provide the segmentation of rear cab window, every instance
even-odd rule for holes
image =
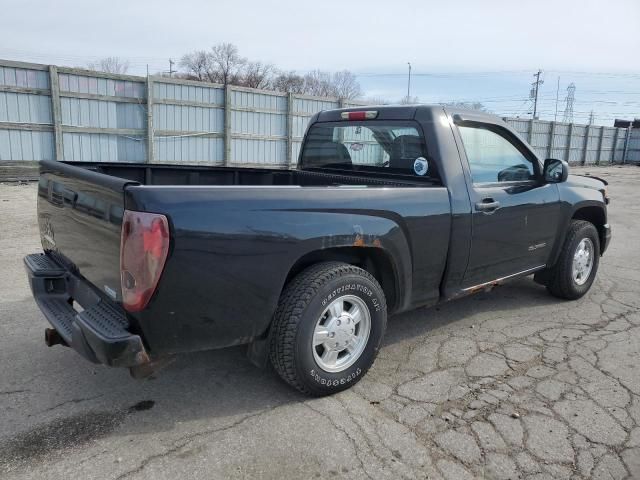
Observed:
[[[317,123],[311,126],[306,135],[300,161],[302,168],[317,168],[340,171],[381,173],[387,175],[411,176],[415,179],[435,180],[439,178],[435,163],[429,159],[423,135],[417,123],[412,121],[368,120],[362,122],[352,121]]]

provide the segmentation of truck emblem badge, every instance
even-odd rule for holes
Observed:
[[[427,160],[423,157],[420,157],[416,158],[413,165],[414,171],[417,175],[424,176],[428,171],[428,164]]]
[[[365,146],[361,143],[357,142],[350,144],[350,149],[354,151],[359,151],[363,149],[364,147]]]

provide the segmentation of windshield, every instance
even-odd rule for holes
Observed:
[[[301,167],[323,168],[356,171],[375,171],[419,177],[436,177],[436,172],[432,162],[428,160],[423,137],[414,122],[390,121],[370,121],[359,122],[331,122],[314,124],[307,133],[301,157]]]

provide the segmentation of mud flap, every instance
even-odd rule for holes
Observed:
[[[256,339],[247,345],[247,358],[257,367],[264,370],[268,365],[269,353],[270,335],[266,335],[265,337]]]
[[[549,280],[550,276],[550,271],[549,269],[545,269],[540,271],[539,271],[534,274],[534,281],[539,284],[545,286],[546,286]]]

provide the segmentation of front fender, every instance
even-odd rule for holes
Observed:
[[[555,242],[548,262],[548,266],[555,265],[562,249],[571,220],[576,218],[583,219],[590,221],[598,228],[602,240],[605,233],[605,226],[607,222],[607,211],[603,196],[600,190],[589,185],[569,181],[563,184],[559,184],[559,189],[561,205],[561,215]],[[587,211],[591,212],[586,216],[582,213]],[[594,216],[593,211],[600,212]]]

